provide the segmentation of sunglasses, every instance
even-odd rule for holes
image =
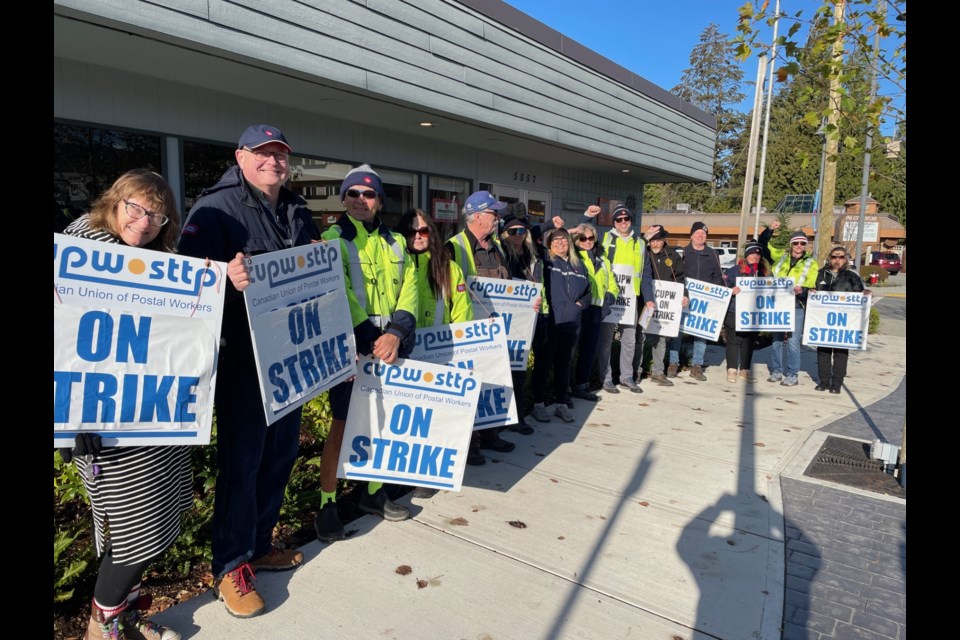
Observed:
[[[346,191],[346,196],[353,198],[358,198],[362,197],[368,200],[374,200],[377,196],[377,192],[373,190],[366,190],[350,189]]]
[[[798,246],[802,245],[804,246],[808,244],[806,241],[794,241],[790,244],[794,246]]]
[[[422,227],[418,228],[414,228],[408,229],[405,232],[406,237],[412,238],[419,234],[421,236],[425,238],[429,237],[430,231],[428,227]]]
[[[596,240],[596,236],[581,236],[579,239],[580,242],[593,242]]]
[[[621,217],[614,218],[614,222],[617,223],[625,221],[631,221],[630,217],[625,216],[621,216]]]
[[[830,259],[844,259],[847,257],[844,255],[832,255],[831,254]]]
[[[506,229],[506,233],[510,235],[526,235],[527,231],[526,227],[517,226]]]

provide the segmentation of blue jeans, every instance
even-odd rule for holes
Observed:
[[[795,308],[794,331],[789,333],[773,333],[773,344],[768,369],[772,373],[780,372],[787,377],[797,377],[800,371],[801,357],[801,344],[805,312],[804,308]],[[786,363],[783,362],[783,353],[786,349]],[[786,346],[783,345],[783,341],[786,336]]]
[[[668,353],[668,363],[674,365],[679,365],[680,361],[680,350],[682,343],[682,330],[677,337],[668,338],[667,344],[666,345]]]
[[[691,364],[695,366],[702,366],[704,360],[706,345],[706,339],[695,337],[693,340],[692,357]]]
[[[218,472],[216,483],[212,527],[212,573],[218,578],[245,562],[266,554],[271,548],[272,532],[278,520],[286,486],[298,454],[301,408],[296,409],[271,425],[266,424],[259,385],[253,359],[240,358],[221,358],[216,388],[217,448]]]

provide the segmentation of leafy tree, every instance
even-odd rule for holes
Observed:
[[[883,0],[883,10],[878,9],[877,0],[819,0],[819,6],[807,18],[801,9],[791,16],[782,13],[779,17],[788,23],[786,34],[778,37],[778,51],[782,58],[778,65],[778,80],[783,81],[789,77],[804,76],[812,80],[801,95],[801,103],[809,102],[811,107],[804,111],[804,119],[815,129],[834,107],[840,110],[841,119],[856,123],[870,122],[878,127],[883,116],[893,117],[898,122],[906,120],[901,99],[906,91],[905,0]],[[884,44],[875,59],[877,72],[886,89],[870,99],[866,93],[859,99],[853,97],[848,90],[841,90],[839,104],[825,104],[819,92],[831,77],[838,77],[844,84],[857,66],[865,65],[870,68],[874,60],[873,39],[878,31]],[[777,16],[768,12],[769,0],[765,0],[758,10],[749,1],[739,9],[738,35],[735,39],[738,59],[745,60],[757,49],[766,50],[767,44],[758,42],[762,34],[756,25],[764,23],[771,26]],[[844,20],[831,24],[835,6],[838,2],[844,5]],[[838,41],[850,55],[834,58],[830,52]],[[804,45],[797,38],[805,26],[812,35]],[[855,148],[855,140],[846,140],[847,147]],[[840,135],[831,129],[828,135]]]
[[[745,116],[735,108],[744,98],[741,88],[743,73],[735,60],[735,50],[727,35],[720,33],[717,24],[709,24],[701,34],[699,41],[690,54],[690,67],[683,71],[680,83],[670,91],[674,94],[716,117],[717,125],[713,169],[714,180],[709,183],[691,184],[663,184],[652,196],[657,202],[646,200],[656,208],[670,208],[678,202],[689,202],[694,209],[704,211],[726,210],[725,206],[718,207],[718,192],[727,186],[732,171],[736,145],[739,140],[739,134],[744,125]]]

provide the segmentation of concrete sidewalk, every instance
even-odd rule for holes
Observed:
[[[786,517],[780,475],[791,488],[815,453],[819,431],[893,393],[905,375],[906,340],[902,336],[871,335],[869,352],[852,352],[846,392],[837,396],[814,391],[815,351],[804,348],[800,386],[789,388],[765,382],[769,348],[757,352],[754,361],[755,384],[725,383],[722,348],[707,350],[707,382],[697,383],[682,373],[670,389],[643,382],[644,394],[607,395],[597,404],[578,401],[574,413],[582,422],[538,424],[532,436],[509,435],[518,448],[509,454],[493,454],[484,467],[469,467],[461,493],[446,492],[412,505],[413,519],[396,524],[368,516],[348,525],[349,539],[328,545],[316,542],[303,546],[306,562],[295,573],[258,574],[258,588],[269,606],[266,614],[246,621],[233,618],[208,594],[159,613],[155,619],[180,631],[184,638],[389,638],[408,639],[661,638],[745,640],[780,638],[785,624],[793,637],[830,638],[826,629],[810,630],[783,615],[799,616],[796,598],[788,589],[787,541],[798,539],[798,519]],[[870,502],[881,498],[818,483],[803,483],[801,495],[834,491]],[[398,565],[410,565],[411,574],[396,573]],[[802,619],[823,623],[807,609]],[[830,575],[821,554],[821,575]]]

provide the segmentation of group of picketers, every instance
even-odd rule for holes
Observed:
[[[639,307],[654,306],[653,281],[691,278],[734,288],[737,274],[791,276],[796,283],[798,326],[802,326],[805,291],[820,287],[862,291],[862,281],[831,253],[829,269],[819,271],[806,249],[807,237],[797,231],[786,253],[766,245],[775,226],[744,248],[744,258],[724,272],[715,251],[706,245],[708,230],[703,222],[694,223],[682,257],[668,245],[665,228],[651,225],[641,237],[633,229],[634,212],[620,204],[613,212],[613,227],[601,237],[594,223],[601,209],[590,205],[578,225],[568,230],[561,217],[533,224],[521,203],[506,204],[485,190],[469,195],[462,206],[464,230],[444,242],[430,215],[417,208],[403,214],[396,229],[387,228],[379,215],[387,198],[379,174],[366,163],[351,170],[341,182],[340,197],[346,212],[321,235],[305,200],[287,187],[291,146],[279,128],[253,124],[240,135],[233,166],[212,186],[203,190],[181,227],[174,192],[160,175],[142,168],[125,173],[81,216],[64,230],[65,234],[228,263],[215,398],[218,466],[211,537],[214,592],[233,616],[251,618],[267,608],[256,588],[255,572],[291,570],[303,563],[303,553],[276,545],[273,539],[285,489],[298,454],[301,409],[266,424],[243,292],[251,284],[247,257],[320,241],[340,243],[346,291],[358,352],[389,364],[411,353],[417,328],[473,320],[473,306],[464,280],[472,276],[523,280],[543,285],[543,295],[531,303],[537,314],[531,377],[532,404],[512,426],[474,431],[466,463],[484,464],[483,449],[509,453],[516,445],[502,437],[503,429],[526,436],[534,432],[532,420],[573,422],[572,397],[594,403],[600,398],[590,386],[596,364],[603,393],[640,392],[643,333],[636,321],[604,322],[618,299],[635,295]],[[104,447],[98,437],[83,433],[62,455],[77,462],[93,508],[99,568],[86,638],[177,640],[181,635],[142,616],[149,600],[139,593],[142,574],[151,561],[168,549],[180,531],[180,514],[192,505],[192,474],[187,446]],[[328,390],[333,417],[320,464],[321,495],[315,525],[318,538],[329,543],[346,537],[337,504],[337,466],[354,381],[349,379]],[[729,312],[726,325],[728,381],[751,380],[753,334],[735,332]],[[653,358],[650,380],[667,387],[680,371],[680,339],[650,335]],[[798,331],[776,339],[769,380],[796,386],[801,345]],[[359,509],[395,522],[409,517],[409,509],[392,501],[381,483],[370,482],[360,489]],[[820,358],[820,389],[838,392],[846,369],[846,350],[836,349]],[[704,382],[705,340],[694,337],[689,377]],[[512,372],[514,392],[524,399],[527,371]],[[619,333],[619,379],[614,383],[611,351]],[[626,292],[618,285],[618,274],[630,276]],[[414,497],[429,498],[431,491],[418,488]]]

